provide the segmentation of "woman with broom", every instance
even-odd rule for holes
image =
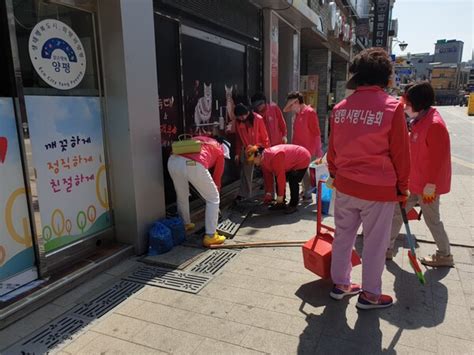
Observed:
[[[327,156],[330,175],[327,184],[336,188],[335,209],[335,235],[331,263],[331,275],[334,285],[330,295],[333,299],[340,300],[346,296],[360,294],[356,306],[360,309],[382,308],[391,306],[394,300],[388,295],[382,294],[382,282],[381,278],[385,262],[385,253],[390,241],[391,220],[398,200],[408,198],[408,181],[410,166],[409,143],[403,105],[383,90],[388,86],[392,71],[392,63],[387,53],[382,48],[371,48],[363,51],[355,57],[349,68],[352,77],[348,83],[349,88],[355,88],[355,92],[335,106],[331,116],[331,131]],[[357,231],[362,223],[364,233],[364,244],[362,256],[362,286],[351,282],[351,254],[355,242]]]

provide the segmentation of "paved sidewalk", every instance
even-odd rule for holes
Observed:
[[[391,309],[361,312],[355,308],[356,297],[339,303],[328,298],[331,285],[303,268],[300,247],[258,248],[243,250],[197,295],[149,286],[145,287],[107,314],[93,322],[78,334],[55,349],[58,354],[95,354],[118,353],[124,354],[167,353],[200,354],[250,354],[265,353],[282,354],[349,353],[362,354],[390,353],[411,354],[474,354],[474,270],[472,248],[453,247],[453,252],[457,263],[454,269],[425,270],[428,285],[420,286],[408,263],[402,240],[398,240],[398,254],[392,262],[388,262],[384,277],[384,291],[395,296],[397,301]],[[306,239],[314,235],[314,204],[301,207],[298,215],[271,214],[262,207],[249,219],[236,236],[237,240],[267,240]],[[57,299],[42,310],[37,311],[32,325],[27,318],[3,331],[0,337],[1,344],[7,346],[13,342],[10,337],[20,338],[67,309],[96,295],[140,263],[130,260],[103,275]],[[435,245],[419,242],[419,256],[433,251]],[[452,204],[443,203],[442,214],[454,215]],[[354,280],[360,280],[361,267],[355,267]],[[413,229],[421,230],[420,222],[412,222]],[[463,199],[472,198],[467,189],[463,193]],[[461,210],[468,214],[468,209],[461,205]]]

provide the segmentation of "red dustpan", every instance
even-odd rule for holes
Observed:
[[[334,228],[322,224],[322,216],[321,189],[323,181],[318,181],[317,198],[317,225],[316,236],[306,242],[302,247],[304,266],[309,270],[324,279],[330,279],[330,272],[332,247]],[[353,250],[351,258],[352,266],[355,266],[361,264],[361,259],[355,250]]]

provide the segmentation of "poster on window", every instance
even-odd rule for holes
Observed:
[[[245,80],[245,66],[246,58],[245,47],[238,43],[192,28],[182,26],[183,84],[184,88],[185,121],[186,133],[194,135],[217,135],[225,137],[232,145],[232,157],[235,149],[235,135],[232,131],[232,118],[230,114],[233,110],[234,98],[239,98],[246,94],[244,86]],[[234,181],[238,175],[238,170],[231,161],[227,160],[223,178],[224,185]]]
[[[31,138],[33,162],[37,177],[38,200],[42,227],[41,233],[44,240],[46,252],[51,252],[81,239],[92,235],[111,226],[111,220],[108,201],[108,193],[102,132],[100,99],[96,97],[85,97],[25,96]]]
[[[0,179],[1,183],[0,198],[0,297],[12,290],[37,278],[34,253],[23,174],[13,103],[11,98],[0,98]]]

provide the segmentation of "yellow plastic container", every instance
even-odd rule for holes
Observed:
[[[471,92],[469,96],[468,105],[468,114],[469,116],[473,116],[474,114],[474,92]]]

